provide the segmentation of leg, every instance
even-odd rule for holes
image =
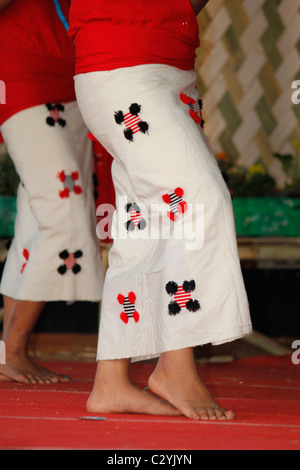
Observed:
[[[38,302],[17,300],[11,295],[7,295],[3,294],[4,306],[5,316],[4,314],[3,339],[6,344],[6,365],[0,365],[0,381],[7,381],[14,380],[20,382],[32,382],[50,383],[67,379],[52,373],[34,365],[27,355],[27,345],[31,334],[35,324],[45,306],[45,302]],[[24,219],[25,223],[20,223],[18,213],[15,229],[15,237],[14,242],[11,247],[11,257],[10,262],[13,266],[16,259],[14,255],[15,251],[15,245],[18,246],[20,240],[30,238],[32,232],[36,231],[36,221],[29,205],[25,192],[22,187],[19,188],[18,201],[18,206],[22,215],[26,214]],[[14,284],[20,270],[13,267],[12,271],[14,274],[12,283],[12,277],[8,276],[7,284]],[[27,232],[21,231],[20,233],[20,228],[26,228]]]
[[[89,398],[87,405],[87,411],[91,413],[133,413],[157,415],[177,415],[181,414],[178,410],[168,403],[164,401],[150,392],[137,387],[130,382],[129,375],[129,359],[120,359],[118,360],[110,360],[98,361],[97,371],[93,390]]]
[[[4,334],[8,326],[10,318],[15,306],[15,300],[12,298],[4,295],[3,297],[4,309],[5,314],[4,317],[3,330],[3,334]]]
[[[45,302],[18,301],[5,297],[5,309],[8,305],[12,310],[8,309],[8,318],[5,317],[5,326],[3,336],[3,340],[6,346],[6,364],[0,366],[0,377],[4,377],[9,380],[13,380],[24,383],[36,382],[37,383],[55,383],[67,379],[38,367],[28,358],[27,351],[29,338],[35,325],[45,306]]]
[[[219,407],[199,377],[195,365],[193,352],[193,348],[180,349],[182,350],[165,352],[161,356],[154,372],[149,380],[149,388],[155,393],[171,403],[186,416],[192,419],[213,420],[232,420],[236,417],[233,411],[227,411]]]
[[[0,369],[1,376],[13,380],[24,382],[30,381],[51,383],[68,380],[67,378],[47,371],[33,364],[27,357],[27,344],[35,323],[47,301],[71,301],[82,300],[99,301],[101,297],[102,272],[99,245],[95,232],[94,205],[91,181],[91,147],[87,137],[87,132],[75,103],[70,103],[65,107],[69,125],[64,130],[47,126],[45,119],[46,112],[44,105],[28,109],[7,120],[1,130],[22,182],[18,195],[18,212],[15,227],[15,236],[7,258],[1,284],[1,292],[6,299],[4,338],[6,345],[7,364]],[[62,200],[59,195],[62,184],[57,175],[63,168],[70,174],[77,169],[86,190],[83,194],[71,194],[69,201]],[[83,274],[77,276],[78,270],[68,272],[63,278],[58,271],[61,261],[58,254],[66,248],[75,255],[82,247],[87,247],[82,264]],[[29,253],[23,268],[23,254],[25,247]],[[73,143],[76,134],[76,144]],[[43,154],[43,161],[39,158]]]
[[[117,360],[122,357],[132,357],[137,361],[162,354],[157,367],[149,381],[149,388],[191,419],[234,419],[234,413],[220,409],[198,376],[193,359],[193,345],[219,344],[239,338],[251,332],[249,309],[238,260],[231,199],[213,154],[206,142],[205,136],[188,111],[188,107],[173,106],[170,113],[170,103],[176,103],[183,89],[192,96],[196,95],[194,74],[163,67],[154,67],[151,79],[155,76],[155,84],[148,82],[149,68],[141,67],[127,71],[113,71],[109,76],[104,73],[76,77],[76,89],[78,101],[89,129],[114,157],[113,172],[118,214],[122,214],[123,205],[118,204],[118,196],[127,194],[130,201],[148,209],[147,225],[150,229],[150,237],[137,239],[133,245],[132,240],[116,236],[112,247],[103,298],[99,342],[99,360]],[[134,103],[137,95],[142,105],[141,116],[151,123],[147,134],[136,133],[133,143],[126,145],[122,134],[113,124],[114,109],[126,109],[126,103]],[[140,321],[134,325],[130,318],[129,329],[117,322],[117,293],[125,294],[135,291],[135,307],[140,314]],[[157,219],[151,217],[151,207],[163,202],[171,204],[169,209],[165,204],[160,220],[162,229],[170,228],[169,233],[164,233],[156,239]],[[166,288],[170,282],[178,285],[177,301],[180,311],[167,311],[171,293]],[[170,217],[171,226],[164,210],[175,210],[181,201],[183,195],[190,209],[178,211],[177,217]],[[193,283],[193,295],[183,293],[185,282]],[[101,97],[114,96],[114,104]],[[184,233],[178,238],[179,229],[184,224]],[[126,90],[129,78],[132,87]],[[189,243],[192,234],[194,243]],[[182,188],[178,195],[176,188]],[[167,193],[169,200],[164,200]]]

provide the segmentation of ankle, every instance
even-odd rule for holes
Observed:
[[[108,361],[99,361],[98,363],[96,377],[96,382],[101,388],[106,387],[121,387],[130,382],[129,377],[128,370],[129,364],[129,360],[114,360]]]
[[[157,364],[156,369],[159,373],[162,373],[166,375],[184,375],[189,372],[195,373],[195,364],[193,350],[191,347],[186,349],[166,352],[161,355]]]
[[[11,346],[10,344],[6,343],[6,360],[17,359],[15,358],[22,359],[28,358],[27,349],[24,347],[22,347],[14,345]]]

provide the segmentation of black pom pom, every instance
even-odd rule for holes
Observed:
[[[183,286],[182,286],[184,291],[186,292],[190,292],[195,290],[195,281],[193,280],[189,281],[184,281]]]
[[[139,104],[135,103],[134,103],[130,106],[129,110],[132,115],[137,115],[139,114],[141,110],[141,106]]]
[[[131,209],[135,210],[136,212],[140,212],[140,207],[135,203],[133,203]]]
[[[78,274],[81,270],[81,268],[79,264],[75,264],[72,269],[72,270],[74,274]]]
[[[64,111],[65,110],[64,105],[63,105],[59,103],[58,102],[55,106],[56,109],[60,111]]]
[[[166,287],[166,291],[169,295],[173,295],[177,292],[178,288],[178,285],[174,281],[170,281],[166,284],[165,289]]]
[[[52,117],[48,117],[46,118],[46,122],[49,126],[53,126],[51,127],[55,126],[55,122],[53,118]]]
[[[60,126],[64,128],[66,125],[66,121],[63,119],[59,118],[58,122]]]
[[[124,135],[126,139],[132,142],[133,140],[133,131],[131,129],[127,129],[124,131]]]
[[[186,308],[191,312],[195,312],[201,309],[200,304],[197,300],[194,300],[190,299],[186,304]]]
[[[129,231],[133,231],[135,227],[134,223],[130,220],[125,223],[125,228]]]
[[[62,251],[59,255],[60,258],[64,260],[68,258],[69,257],[69,253],[68,250],[63,250],[65,251]]]
[[[145,134],[148,131],[149,127],[148,123],[144,121],[140,121],[138,124],[139,128],[140,128],[141,132]]]
[[[58,273],[62,275],[66,273],[67,269],[68,268],[64,265],[61,266],[57,269]]]
[[[144,219],[140,220],[140,221],[138,225],[138,227],[140,230],[144,230],[147,224],[145,220]]]
[[[119,112],[115,112],[114,117],[117,124],[121,124],[124,120],[124,115],[122,111],[117,111]]]
[[[181,310],[181,308],[177,302],[173,301],[171,303],[170,301],[169,308],[169,314],[172,315],[177,315]]]

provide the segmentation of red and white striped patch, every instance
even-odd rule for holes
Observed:
[[[124,115],[124,122],[127,128],[130,128],[134,134],[140,131],[140,129],[138,125],[139,122],[141,122],[141,118],[138,116],[130,114],[132,113],[128,113]]]
[[[54,109],[49,111],[50,116],[52,117],[55,122],[59,122],[58,121],[60,117],[60,111],[58,109]]]
[[[76,263],[76,261],[75,257],[73,253],[70,253],[68,258],[65,260],[64,261],[67,268],[68,269],[72,269]]]
[[[130,217],[135,226],[136,227],[137,227],[142,218],[142,216],[140,212],[136,212],[133,208],[130,212]]]
[[[174,294],[174,298],[175,302],[177,302],[181,308],[183,308],[187,305],[186,304],[191,297],[191,292],[187,292],[183,290],[182,286],[178,286],[177,292]]]

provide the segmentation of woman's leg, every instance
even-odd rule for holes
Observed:
[[[0,366],[0,375],[12,380],[25,383],[33,382],[46,383],[59,382],[58,378],[42,372],[38,367],[34,365],[28,357],[27,352],[28,342],[34,327],[45,306],[45,302],[16,301],[5,296],[5,318],[3,335],[2,339],[5,343],[6,347],[6,364]]]
[[[1,366],[0,373],[4,377],[23,382],[33,381],[50,383],[67,380],[67,378],[50,372],[33,364],[27,356],[27,345],[35,324],[47,301],[71,301],[82,300],[99,301],[101,297],[102,277],[99,244],[95,234],[96,223],[93,196],[91,146],[87,136],[87,131],[75,103],[66,104],[64,115],[68,125],[64,128],[48,126],[46,120],[48,112],[45,106],[36,107],[17,114],[7,121],[3,127],[3,135],[22,181],[18,195],[18,211],[15,228],[15,237],[8,254],[1,284],[1,292],[6,299],[4,332],[3,339],[6,344],[6,366]],[[30,127],[25,125],[30,121]]]
[[[12,298],[4,295],[3,297],[4,311],[5,312],[3,324],[3,336],[8,326],[10,318],[15,306],[15,299]]]
[[[0,366],[0,381],[12,380],[24,383],[55,383],[70,380],[65,376],[54,373],[34,364],[28,356],[28,343],[35,325],[45,307],[46,302],[36,302],[16,300],[4,295],[4,307],[5,311],[3,332],[2,339],[5,343],[6,349],[6,364]]]
[[[131,225],[126,226],[139,234],[137,238],[116,237],[110,255],[110,262],[103,297],[98,352],[98,360],[117,360],[122,357],[144,358],[161,355],[158,365],[149,382],[152,391],[170,402],[190,419],[234,419],[234,413],[219,407],[196,373],[192,352],[194,346],[210,343],[219,344],[237,339],[252,332],[249,311],[238,258],[231,199],[215,159],[199,126],[182,97],[191,97],[196,104],[197,97],[193,75],[170,68],[154,66],[112,72],[109,76],[104,73],[79,76],[76,81],[77,98],[88,127],[114,157],[113,172],[117,203],[116,220],[129,220],[128,205],[142,208],[141,214],[134,208],[133,217],[145,217],[146,224],[135,228]],[[128,108],[131,116],[140,115],[133,120],[140,123],[140,130],[133,126],[132,133],[122,125],[123,114]],[[162,229],[171,227],[170,236],[161,235],[156,229],[157,221]],[[151,209],[161,204],[163,209],[160,217]],[[95,388],[100,387],[100,382],[96,381]],[[102,97],[112,96],[112,101]],[[126,200],[121,203],[123,194]]]

